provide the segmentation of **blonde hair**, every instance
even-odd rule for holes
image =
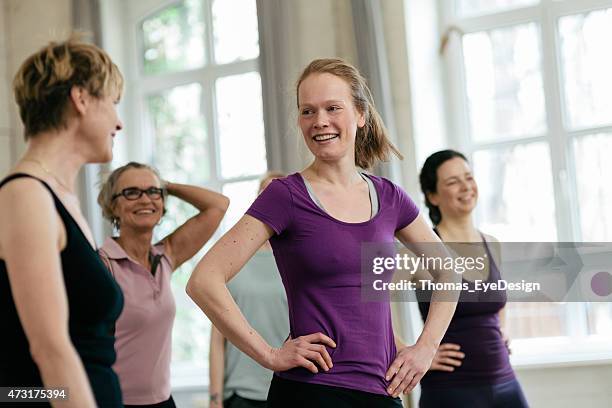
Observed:
[[[365,79],[355,67],[341,59],[315,59],[303,71],[296,84],[297,102],[299,107],[299,88],[302,82],[309,76],[313,74],[329,73],[346,81],[350,87],[354,105],[360,113],[365,116],[365,125],[357,130],[355,145],[355,164],[364,169],[370,169],[379,161],[388,161],[390,154],[394,154],[402,160],[403,156],[399,151],[389,140],[388,133],[381,118],[374,105],[372,95]]]
[[[163,182],[159,172],[155,167],[146,164],[135,162],[129,162],[123,166],[119,167],[112,172],[110,174],[102,184],[97,199],[97,201],[101,208],[103,217],[106,219],[118,230],[120,226],[119,223],[119,219],[114,215],[113,208],[113,195],[117,193],[115,190],[121,175],[129,169],[145,169],[151,171],[158,179],[163,188]],[[166,195],[166,191],[164,187],[164,199]],[[167,211],[164,207],[163,214]]]
[[[41,132],[49,130],[58,130],[67,126],[66,112],[72,87],[77,86],[86,89],[92,96],[99,98],[115,94],[120,97],[123,86],[123,78],[118,68],[112,61],[106,52],[94,45],[81,42],[79,34],[73,34],[66,42],[51,42],[23,62],[13,80],[13,90],[19,109],[20,116],[25,127],[25,140]]]

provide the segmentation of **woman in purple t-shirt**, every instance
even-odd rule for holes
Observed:
[[[369,169],[380,160],[386,160],[391,152],[402,157],[388,139],[385,128],[372,102],[372,97],[364,79],[354,67],[339,59],[314,60],[303,72],[297,84],[298,123],[307,146],[314,156],[314,162],[303,171],[275,181],[257,198],[245,215],[201,260],[188,283],[187,292],[229,340],[260,364],[276,372],[268,396],[268,407],[400,407],[399,395],[412,389],[427,370],[455,309],[454,302],[432,302],[430,316],[416,345],[405,346],[393,336],[389,302],[363,302],[361,298],[361,246],[363,242],[393,243],[396,237],[403,242],[439,242],[412,201],[401,188],[385,179],[362,173],[360,169]],[[227,291],[226,284],[242,267],[261,245],[269,238],[288,298],[290,329],[289,337],[280,349],[273,348],[249,325]]]
[[[420,408],[446,408],[462,406],[490,408],[497,407],[521,408],[528,406],[509,360],[508,342],[503,331],[502,313],[506,302],[505,292],[492,296],[481,293],[474,295],[463,291],[451,323],[435,356],[430,369],[421,382]],[[420,176],[421,187],[426,199],[426,204],[436,232],[444,241],[464,243],[481,243],[490,261],[487,269],[474,273],[464,273],[463,280],[468,286],[476,279],[495,281],[502,279],[491,251],[490,247],[498,244],[493,237],[483,235],[473,224],[472,213],[477,203],[478,189],[465,155],[453,150],[443,150],[430,155],[424,163]],[[429,302],[419,302],[419,309],[424,319],[428,316]]]

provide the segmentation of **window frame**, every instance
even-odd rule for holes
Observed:
[[[208,163],[210,177],[206,182],[206,187],[221,192],[224,186],[237,182],[259,180],[262,174],[232,177],[223,177],[220,162],[220,137],[217,119],[215,83],[219,78],[253,72],[260,74],[261,42],[259,55],[255,58],[235,61],[229,63],[217,64],[215,60],[212,8],[213,0],[200,0],[203,5],[205,55],[202,67],[159,73],[146,74],[144,68],[144,43],[141,29],[143,22],[169,7],[180,4],[182,0],[139,0],[139,2],[122,2],[118,9],[124,13],[119,18],[125,30],[126,38],[123,46],[127,69],[126,94],[130,96],[125,98],[127,106],[126,121],[132,129],[127,142],[127,150],[130,159],[155,164],[155,131],[152,118],[147,108],[147,96],[180,86],[196,83],[202,87],[201,113],[205,120],[205,130],[207,137],[207,150],[210,154]],[[197,361],[181,362],[173,362],[171,368],[171,381],[173,390],[208,389],[208,355],[203,355]],[[230,226],[223,223],[204,248],[209,248]],[[262,110],[262,119],[265,133],[266,127],[265,114]],[[266,168],[269,168],[269,158],[266,156]],[[203,312],[202,318],[207,319]]]
[[[570,130],[562,81],[561,42],[559,37],[558,22],[561,17],[612,8],[612,0],[540,0],[537,4],[466,17],[455,16],[454,0],[437,0],[440,35],[449,27],[460,27],[460,36],[452,36],[441,59],[444,86],[447,96],[444,105],[447,121],[447,132],[449,145],[457,146],[471,158],[475,151],[504,148],[534,142],[545,142],[550,150],[557,231],[557,242],[581,241],[582,237],[577,189],[576,167],[573,158],[573,141],[583,136],[599,133],[612,133],[612,124]],[[465,85],[466,79],[461,37],[465,34],[496,29],[526,23],[538,24],[541,58],[541,71],[544,96],[545,119],[547,128],[544,134],[530,137],[519,137],[497,141],[477,142],[472,141],[469,134],[469,112]],[[601,339],[609,340],[609,336],[588,334],[587,315],[587,303],[566,303],[566,335],[558,338],[538,337],[514,340],[518,352],[511,357],[514,364],[523,367],[585,362],[601,359],[608,362],[612,357],[612,345],[601,343]],[[559,347],[550,347],[545,339],[553,340]],[[567,357],[569,340],[577,347],[572,347]]]

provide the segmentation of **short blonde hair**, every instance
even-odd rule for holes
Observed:
[[[106,52],[94,45],[82,42],[78,34],[73,34],[66,42],[51,42],[25,60],[19,69],[13,80],[13,90],[19,109],[20,116],[25,127],[25,140],[46,130],[58,130],[67,127],[66,110],[72,87],[77,86],[86,89],[92,96],[99,98],[115,94],[120,97],[123,86],[123,76]]]
[[[120,176],[129,169],[145,169],[150,171],[158,178],[163,189],[164,183],[159,172],[155,167],[146,164],[135,162],[130,162],[112,171],[102,184],[98,196],[97,201],[101,208],[103,217],[106,219],[118,230],[120,226],[118,220],[113,211],[113,195],[118,192],[115,190]],[[165,200],[166,191],[164,187],[164,198]],[[167,211],[164,207],[163,214]]]

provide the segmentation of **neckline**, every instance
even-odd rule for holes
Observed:
[[[53,194],[66,213],[70,219],[70,220],[76,227],[81,236],[87,244],[88,247],[97,255],[98,248],[92,245],[88,238],[85,234],[80,225],[69,211],[61,200],[52,189],[52,194]]]
[[[59,204],[64,212],[68,215],[69,219],[76,227],[81,236],[85,241],[90,249],[97,255],[98,249],[94,246],[91,243],[81,228],[79,224],[64,204],[60,198],[47,182],[35,176],[28,173],[22,172],[18,172],[10,175],[6,177],[3,181],[10,177],[15,178],[19,177],[11,177],[13,176],[28,177],[37,180],[45,186],[53,196],[55,202]],[[66,241],[66,247],[59,252],[62,253],[67,249],[68,244]],[[65,238],[68,240],[68,237]]]
[[[477,242],[469,242],[476,244],[482,243],[485,249],[488,258],[489,264],[489,272],[486,278],[481,281],[487,282],[491,279],[492,275],[492,266],[498,267],[494,264],[494,260],[490,252],[488,243],[483,233],[478,230],[478,232],[482,240],[483,241]],[[442,240],[442,238],[437,228],[436,227],[432,228],[438,237],[443,242],[447,242]],[[464,281],[473,284],[476,282],[471,280],[465,279],[462,274],[462,281]],[[448,242],[451,243],[453,242]]]
[[[332,216],[326,211],[319,207],[312,199],[308,191],[305,180],[303,176],[300,172],[294,174],[296,174],[301,183],[301,185],[305,190],[308,201],[322,214],[331,220],[335,222],[343,225],[352,226],[362,226],[371,223],[378,218],[381,212],[380,194],[379,193],[374,182],[372,182],[377,195],[379,198],[379,204],[377,213],[372,217],[365,221],[355,223],[343,221],[336,218]],[[366,177],[370,177],[367,174]]]

